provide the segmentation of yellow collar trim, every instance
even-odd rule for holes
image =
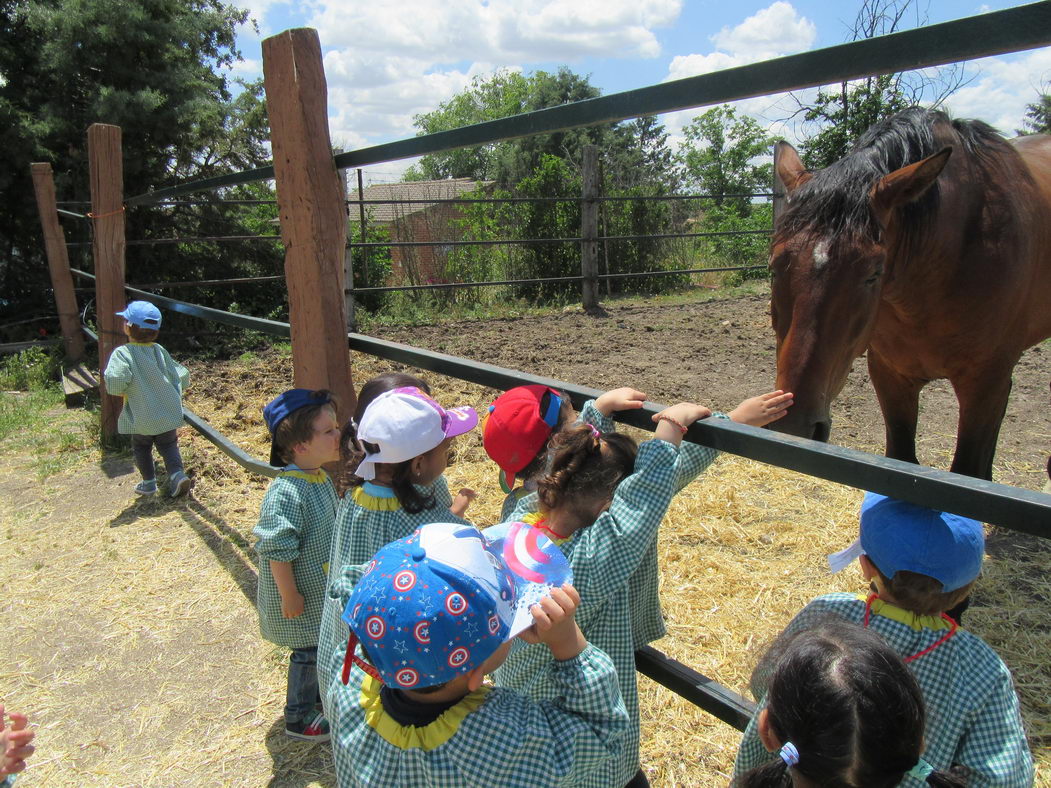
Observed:
[[[917,631],[927,629],[936,631],[951,629],[949,623],[939,616],[917,614],[896,606],[876,597],[873,601],[871,607],[872,613],[904,624]],[[867,601],[868,595],[858,593],[857,598],[863,602]]]
[[[360,704],[364,711],[366,722],[388,743],[403,750],[414,749],[433,750],[445,743],[454,735],[467,715],[480,707],[491,688],[484,686],[470,693],[432,722],[422,727],[400,725],[383,709],[380,694],[381,683],[371,676],[365,676],[361,687]]]
[[[128,340],[127,344],[137,346],[149,347],[154,345],[154,342],[140,342]]]
[[[558,546],[561,546],[569,542],[574,536],[561,537],[557,536],[547,528],[541,528],[541,530],[548,539]],[[527,513],[522,518],[522,522],[535,527],[545,518],[540,512]]]
[[[327,474],[322,468],[313,473],[296,469],[286,470],[281,471],[280,475],[293,477],[301,479],[311,483],[324,483],[329,479]]]
[[[373,511],[397,511],[402,508],[399,500],[395,497],[381,497],[372,495],[365,491],[364,486],[357,486],[353,492],[353,500],[359,506],[365,509]]]

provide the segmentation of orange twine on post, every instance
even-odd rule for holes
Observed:
[[[92,219],[99,219],[108,217],[122,213],[125,211],[125,206],[121,206],[118,210],[111,211],[106,213],[98,214],[90,212],[87,213],[86,216]]]

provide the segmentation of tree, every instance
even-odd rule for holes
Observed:
[[[726,197],[722,195],[738,195],[770,190],[772,175],[772,160],[767,160],[757,164],[756,159],[768,159],[772,154],[773,141],[755,119],[744,115],[738,116],[735,109],[728,105],[722,105],[694,118],[683,130],[684,140],[677,155],[687,187],[714,196],[713,204],[720,206],[727,204],[734,206],[739,216],[747,216],[750,211],[751,197]]]
[[[139,0],[133,4],[117,0],[0,0],[0,118],[7,133],[0,159],[0,190],[6,229],[0,245],[0,287],[9,303],[24,309],[48,309],[48,283],[29,171],[31,161],[48,161],[53,166],[59,200],[89,200],[86,128],[97,121],[122,127],[125,193],[133,196],[184,179],[257,166],[265,161],[266,120],[258,84],[245,85],[235,98],[225,70],[241,57],[235,46],[235,27],[247,21],[247,12],[217,0]],[[128,239],[228,233],[239,223],[215,206],[128,209]],[[226,262],[214,245],[165,246],[163,255],[147,247],[129,247],[129,278],[136,282],[178,271],[177,279],[213,272]],[[90,240],[87,222],[66,227],[71,240]],[[245,259],[259,258],[258,249],[242,251]],[[263,256],[269,261],[277,250],[270,249]]]
[[[873,124],[907,107],[924,101],[934,108],[967,82],[963,64],[951,64],[940,68],[873,76],[840,84],[833,89],[821,89],[812,101],[805,101],[797,94],[791,94],[798,106],[791,119],[802,118],[804,128],[812,131],[800,147],[802,158],[808,167],[815,169],[827,166],[845,155],[858,137]],[[909,21],[915,28],[928,24],[928,0],[863,0],[850,31],[849,40],[855,41],[894,33]]]
[[[1051,134],[1051,94],[1045,90],[1036,102],[1028,105],[1025,117],[1023,121],[1023,128],[1015,132],[1020,135],[1040,133]]]

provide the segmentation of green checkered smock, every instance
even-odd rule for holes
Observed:
[[[551,701],[537,702],[509,690],[482,686],[427,726],[401,726],[384,711],[379,697],[379,683],[355,665],[347,687],[337,680],[329,687],[327,703],[338,788],[369,786],[377,788],[543,788],[592,785],[592,775],[621,754],[629,725],[611,660],[598,649],[590,645],[574,659],[549,663],[548,674],[556,696]]]
[[[124,397],[124,404],[118,420],[118,431],[123,434],[158,435],[180,427],[183,423],[181,395],[189,384],[189,374],[186,368],[174,361],[160,344],[128,342],[114,350],[103,374],[107,393]]]
[[[617,670],[622,695],[631,721],[628,742],[618,757],[580,784],[600,788],[620,788],[636,775],[639,765],[639,715],[634,650],[664,633],[657,588],[656,542],[658,528],[675,493],[713,461],[715,451],[684,441],[680,448],[659,439],[645,441],[639,448],[633,474],[617,485],[611,505],[590,527],[581,529],[560,545],[573,570],[573,583],[582,598],[575,617],[587,639],[610,656]],[[550,676],[551,654],[546,648],[515,640],[508,660],[496,673],[497,684],[526,694],[537,700],[552,700],[558,691]],[[522,520],[537,509],[536,494],[524,498],[513,517]]]
[[[445,477],[441,476],[429,486],[416,488],[425,496],[434,495],[434,505],[413,515],[403,509],[391,488],[368,482],[347,491],[339,506],[329,556],[329,580],[334,583],[344,566],[365,564],[386,544],[410,535],[421,525],[433,522],[469,523],[450,512],[452,500]],[[317,669],[323,701],[325,697],[325,689],[340,670],[344,656],[340,645],[346,642],[349,629],[341,619],[343,609],[337,600],[326,598],[320,626]]]
[[[258,541],[255,547],[259,558],[258,573],[257,608],[262,636],[268,641],[291,648],[308,648],[318,645],[318,635],[327,582],[327,569],[338,500],[332,482],[323,470],[314,473],[285,469],[271,483],[264,497],[258,522],[253,531]],[[270,561],[291,562],[297,589],[304,598],[304,613],[293,619],[283,618],[281,598],[270,568]]]
[[[982,639],[960,628],[955,635],[928,653],[908,663],[923,692],[927,710],[924,759],[936,769],[946,771],[955,763],[970,768],[970,788],[1026,788],[1034,783],[1034,769],[1010,672],[996,653]],[[940,618],[914,615],[882,601],[873,607],[870,624],[903,658],[919,653],[944,636],[947,626]],[[860,624],[864,623],[865,597],[846,593],[831,593],[814,599],[789,623],[786,633],[809,629],[832,615]],[[758,711],[745,731],[735,765],[735,774],[740,774],[773,759],[760,742],[757,730]],[[899,785],[918,788],[925,783],[908,775]],[[764,700],[765,686],[752,686],[757,700]]]
[[[579,413],[577,424],[583,423],[592,425],[601,432],[615,432],[615,423],[612,418],[603,415],[595,406],[595,400],[588,400]],[[524,497],[535,490],[535,484],[527,486],[519,486],[507,494],[501,508],[500,522],[508,522],[518,505]]]

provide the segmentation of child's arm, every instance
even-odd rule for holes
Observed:
[[[629,387],[622,387],[608,391],[601,395],[597,399],[586,402],[579,415],[579,421],[594,426],[601,432],[615,432],[616,425],[611,417],[613,412],[641,408],[646,400],[646,394]]]
[[[25,715],[16,713],[9,713],[10,726],[5,725],[5,711],[4,706],[0,704],[0,785],[7,784],[7,780],[1,778],[18,773],[24,770],[26,765],[25,760],[33,754],[35,749],[31,742],[35,736],[35,731],[28,728],[28,720]]]
[[[103,374],[107,393],[113,395],[122,395],[133,378],[130,359],[122,346],[113,351]]]
[[[551,594],[532,606],[530,612],[534,620],[533,626],[518,636],[528,643],[545,643],[556,660],[563,661],[575,658],[589,645],[575,620],[575,612],[580,603],[580,595],[571,584],[567,583],[558,588],[552,589]]]
[[[776,390],[744,400],[728,414],[729,418],[735,422],[757,427],[762,427],[783,417],[794,401],[792,393]]]
[[[969,785],[979,788],[1027,788],[1033,785],[1034,767],[1022,722],[1018,701],[1009,670],[1001,663],[999,667],[1000,672],[979,713],[973,715],[973,723],[965,732],[951,760],[970,769]]]
[[[477,498],[477,494],[472,488],[461,488],[453,500],[449,510],[457,517],[464,517],[467,509],[471,502]]]
[[[289,619],[297,617],[303,613],[305,604],[304,597],[300,594],[296,585],[293,569],[291,562],[269,560],[270,569],[282,601],[282,612],[284,617]]]

